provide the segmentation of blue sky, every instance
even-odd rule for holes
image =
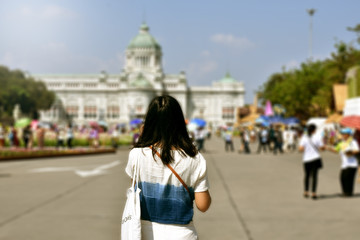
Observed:
[[[150,32],[162,46],[164,72],[170,74],[186,71],[189,86],[205,86],[221,79],[228,70],[234,78],[244,83],[246,90],[246,102],[251,103],[255,92],[268,78],[273,73],[281,71],[284,66],[288,69],[296,67],[309,57],[309,26],[310,18],[305,9],[313,8],[318,9],[313,18],[313,58],[318,59],[325,59],[333,52],[336,39],[348,42],[355,41],[356,35],[346,29],[360,23],[360,0],[320,0],[316,1],[274,0],[224,0],[220,1],[188,0],[179,1],[163,0],[34,0],[0,0],[0,64],[13,68],[19,68],[32,74],[45,73],[98,73],[102,70],[112,73],[119,73],[123,67],[125,50],[131,39],[137,35],[139,27],[144,20],[150,27]]]

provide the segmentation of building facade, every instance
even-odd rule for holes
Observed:
[[[93,121],[104,121],[111,125],[120,123],[127,124],[134,118],[143,118],[150,102],[154,97],[163,94],[168,94],[176,98],[179,102],[187,119],[198,118],[204,119],[211,125],[215,127],[221,125],[234,123],[236,119],[236,108],[244,106],[245,89],[242,82],[235,81],[228,73],[220,80],[209,86],[188,86],[185,71],[177,74],[165,74],[162,67],[162,51],[161,47],[149,32],[149,28],[146,24],[142,24],[138,35],[132,39],[125,52],[125,66],[120,74],[109,74],[103,71],[99,74],[79,75],[72,74],[68,75],[33,75],[35,79],[45,82],[48,88],[56,93],[57,101],[51,109],[41,113],[41,121],[60,122],[60,115],[66,114],[76,125],[85,125]]]

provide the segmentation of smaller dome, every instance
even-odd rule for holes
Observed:
[[[144,77],[142,73],[139,73],[139,74],[135,80],[130,84],[130,86],[140,88],[147,88],[152,87],[151,83]]]
[[[222,83],[237,83],[237,81],[233,78],[231,76],[228,71],[225,76],[219,81]]]
[[[154,37],[149,34],[149,28],[147,24],[145,23],[144,23],[140,26],[140,30],[137,36],[131,40],[130,44],[128,45],[128,49],[141,48],[150,48],[161,49],[161,47],[157,42]]]

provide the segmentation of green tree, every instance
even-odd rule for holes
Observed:
[[[38,118],[38,110],[44,110],[49,109],[55,98],[55,94],[47,89],[43,82],[37,81],[30,77],[26,77],[24,73],[20,70],[16,70],[10,71],[6,66],[0,66],[0,106],[1,106],[0,110],[1,117],[7,117],[12,116],[12,114],[15,104],[20,104],[22,112],[30,117],[34,118]]]
[[[312,116],[325,116],[335,108],[332,88],[334,83],[344,83],[348,69],[355,65],[360,65],[360,50],[356,49],[352,44],[347,44],[343,42],[338,42],[334,45],[336,50],[332,53],[330,58],[322,61],[310,62],[305,62],[301,64],[300,68],[288,71],[283,70],[283,72],[272,74],[269,78],[259,90],[259,97],[264,104],[267,99],[274,104],[282,104],[286,109],[286,114],[290,116],[296,116],[305,120]],[[348,30],[356,32],[359,36],[358,40],[360,44],[360,23],[354,28]]]
[[[360,24],[358,24],[354,27],[348,27],[347,30],[351,31],[356,33],[357,37],[357,41],[360,45]]]

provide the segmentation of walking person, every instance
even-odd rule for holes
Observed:
[[[209,186],[207,174],[206,161],[202,155],[192,143],[187,132],[183,113],[179,104],[175,98],[167,95],[155,97],[150,104],[145,119],[144,126],[138,141],[130,152],[128,162],[125,171],[130,177],[134,176],[135,165],[138,161],[139,171],[139,179],[138,186],[141,190],[140,194],[141,212],[141,224],[142,240],[152,239],[156,240],[167,239],[178,240],[187,239],[192,240],[198,239],[195,227],[193,223],[193,200],[199,210],[203,212],[207,211],[211,203],[211,198],[208,190]],[[170,167],[177,172],[185,184],[183,185],[180,181],[173,173]]]
[[[288,126],[285,126],[285,128],[282,132],[283,143],[283,147],[282,148],[284,152],[288,152],[290,147],[290,132],[291,132]]]
[[[275,131],[273,125],[271,124],[269,129],[268,136],[268,144],[270,151],[274,151],[273,150],[275,146]]]
[[[203,128],[205,127],[198,127],[198,128],[195,132],[195,139],[198,150],[199,151],[205,151],[204,146],[205,138],[207,134],[205,129]]]
[[[312,182],[312,189],[311,187],[312,194],[311,196],[314,200],[318,198],[316,194],[318,177],[318,171],[322,166],[322,162],[321,158],[320,151],[325,149],[322,139],[315,135],[316,130],[316,126],[314,124],[310,124],[307,128],[307,134],[303,134],[303,135],[300,141],[299,148],[299,152],[303,152],[304,174],[305,172],[304,181],[304,197],[308,199],[309,195],[310,179]]]
[[[56,138],[57,140],[56,145],[56,149],[63,148],[65,147],[65,143],[66,133],[63,127],[58,127],[56,130]]]
[[[279,150],[280,153],[283,153],[283,136],[282,132],[280,128],[280,126],[277,126],[275,130],[274,131],[273,139],[274,143],[273,153],[276,155],[277,154],[277,150]]]
[[[250,145],[250,135],[248,129],[245,127],[243,131],[242,138],[244,149],[244,153],[246,154],[250,154],[251,152],[249,145]]]
[[[258,134],[258,139],[259,143],[257,151],[258,154],[262,153],[261,152],[262,149],[266,154],[266,150],[268,143],[268,132],[264,126],[262,126]]]
[[[68,124],[66,131],[66,136],[67,146],[70,150],[73,147],[72,142],[74,138],[73,128],[72,128],[71,124]]]
[[[112,146],[115,150],[116,149],[118,148],[119,134],[119,128],[120,127],[116,126],[111,133],[111,140]]]
[[[44,148],[45,144],[44,142],[45,136],[45,129],[40,125],[38,125],[37,128],[36,136],[37,138],[37,144],[40,149]]]
[[[291,127],[288,133],[288,150],[289,148],[291,152],[294,152],[296,149],[296,144],[297,134],[294,128],[295,127]]]
[[[225,147],[226,153],[229,149],[233,152],[234,151],[233,140],[233,134],[231,130],[231,128],[228,128],[224,133]]]
[[[12,145],[14,148],[18,148],[20,145],[20,141],[18,135],[17,129],[14,127],[12,127],[11,130]]]
[[[345,128],[340,130],[342,136],[342,140],[334,147],[330,146],[326,148],[332,152],[339,153],[342,161],[341,168],[340,177],[340,181],[342,192],[344,197],[349,197],[353,195],[355,180],[356,173],[358,168],[358,162],[356,156],[359,152],[359,146],[357,142],[351,137],[352,131],[350,128]]]
[[[0,125],[0,149],[2,149],[5,145],[5,129],[3,128],[1,122]]]
[[[30,143],[32,138],[32,134],[31,127],[32,126],[28,125],[23,129],[22,136],[22,137],[24,144],[25,149],[30,148]]]

